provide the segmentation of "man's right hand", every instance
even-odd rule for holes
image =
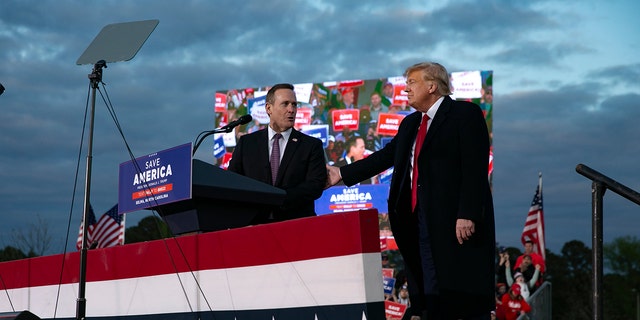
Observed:
[[[326,189],[332,186],[333,186],[342,180],[341,176],[340,175],[340,168],[338,167],[326,165],[327,171],[327,180],[325,188]]]

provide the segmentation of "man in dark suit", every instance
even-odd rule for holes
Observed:
[[[277,84],[267,92],[265,109],[270,118],[269,127],[264,129],[242,136],[236,146],[228,170],[232,171],[265,183],[271,184],[286,191],[286,197],[282,206],[271,212],[260,213],[254,223],[263,223],[280,221],[316,215],[315,211],[314,200],[321,196],[327,179],[322,142],[318,139],[304,134],[293,128],[295,122],[298,104],[292,84]]]
[[[495,309],[494,270],[495,233],[492,197],[488,181],[489,138],[486,124],[481,110],[477,105],[467,102],[455,101],[450,98],[449,77],[445,68],[438,63],[420,63],[407,68],[405,74],[409,105],[417,110],[403,119],[396,137],[382,149],[362,160],[341,168],[327,166],[330,180],[327,185],[333,185],[342,179],[349,186],[394,166],[388,201],[388,211],[391,228],[405,263],[411,300],[411,319],[489,319],[491,310]]]
[[[345,146],[346,153],[344,157],[339,159],[335,164],[335,166],[340,167],[345,166],[356,161],[362,160],[364,157],[365,149],[365,145],[364,138],[360,136],[353,136],[347,140]],[[366,179],[359,182],[362,184],[371,184],[371,179]],[[344,185],[341,181],[339,184]]]

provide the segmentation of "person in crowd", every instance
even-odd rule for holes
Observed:
[[[359,136],[353,136],[347,140],[345,145],[346,155],[342,158],[341,158],[336,162],[336,166],[343,166],[351,163],[357,161],[364,159],[365,149],[365,143],[363,137]]]
[[[265,108],[270,119],[268,127],[250,134],[244,135],[238,141],[229,164],[228,170],[283,189],[287,193],[284,202],[278,209],[257,214],[253,224],[280,221],[316,215],[314,201],[321,196],[327,179],[327,174],[323,146],[319,139],[303,134],[293,128],[295,122],[298,104],[292,84],[276,84],[267,92]]]
[[[370,100],[370,104],[369,109],[371,121],[372,120],[377,122],[378,121],[378,117],[380,113],[387,113],[388,111],[388,106],[383,105],[382,103],[382,99],[380,93],[374,91],[371,95]]]
[[[532,240],[527,240],[524,244],[524,253],[517,258],[513,268],[514,268],[514,271],[518,269],[522,272],[528,282],[533,276],[534,270],[529,266],[535,266],[533,267],[539,266],[539,271],[540,273],[535,285],[534,289],[540,286],[543,282],[544,274],[546,267],[544,259],[540,254],[534,252],[534,246]],[[528,259],[526,258],[529,257],[528,261],[524,261]]]
[[[393,104],[394,92],[394,85],[390,82],[386,82],[383,87],[382,92],[383,92],[383,96],[381,98],[381,103],[388,107]]]
[[[388,199],[388,212],[392,230],[404,261],[408,277],[408,286],[411,303],[411,319],[489,319],[490,311],[495,308],[495,234],[493,202],[487,176],[489,153],[489,135],[481,109],[475,104],[451,99],[450,81],[447,70],[439,63],[425,62],[410,66],[405,72],[408,103],[417,110],[404,118],[395,137],[385,147],[363,159],[343,167],[326,166],[329,173],[328,187],[342,180],[347,185],[353,185],[394,166]],[[473,262],[473,268],[460,261]]]
[[[540,270],[541,274],[545,272],[546,267],[544,259],[540,254],[534,252],[533,248],[534,248],[532,240],[526,240],[524,244],[524,253],[517,258],[513,268],[519,268],[525,255],[529,255],[531,257],[533,265],[539,265],[541,266]]]
[[[345,88],[341,90],[342,100],[340,105],[340,109],[355,109],[357,108],[355,104],[355,95],[354,88]]]
[[[329,135],[327,139],[328,140],[327,145],[325,149],[327,164],[332,165],[338,160],[339,156],[339,154],[335,151],[337,151],[336,144],[336,140],[334,136],[333,135]]]
[[[505,247],[500,247],[498,250],[499,258],[498,265],[496,268],[496,282],[499,283],[506,283],[505,270],[505,265],[508,259],[509,259],[509,255]]]
[[[341,167],[357,161],[364,159],[365,151],[365,142],[363,137],[359,136],[353,136],[348,139],[345,145],[346,155],[338,160],[334,166]],[[366,179],[360,182],[362,184],[372,184],[372,179]],[[343,182],[338,184],[343,185]]]
[[[496,307],[495,312],[496,316],[499,320],[504,318],[503,313],[504,315],[504,311],[502,307],[502,298],[507,292],[507,287],[506,283],[497,283],[496,288]]]
[[[531,307],[521,295],[521,287],[517,284],[513,284],[510,288],[507,294],[504,295],[502,299],[502,306],[504,313],[504,320],[516,320],[520,315],[525,314],[531,311]]]
[[[529,286],[525,281],[524,276],[519,272],[518,272],[513,275],[513,277],[510,281],[508,277],[508,285],[511,286],[514,284],[520,285],[521,289],[521,295],[525,300],[529,298],[530,294]]]
[[[505,276],[507,280],[507,285],[512,285],[514,282],[518,284],[522,287],[522,296],[526,299],[528,299],[531,293],[535,290],[537,281],[540,274],[540,265],[536,265],[536,267],[531,269],[535,269],[533,274],[529,279],[525,278],[524,274],[517,269],[516,273],[511,278],[511,271],[510,264],[511,263],[507,262],[505,270]],[[524,263],[521,267],[525,265]]]
[[[409,307],[410,307],[410,302],[408,288],[406,284],[403,284],[399,291],[398,295],[396,299],[396,302],[406,305]]]

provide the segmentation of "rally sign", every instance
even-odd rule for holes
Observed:
[[[399,105],[404,106],[408,105],[408,95],[406,91],[405,90],[406,86],[403,82],[402,84],[398,84],[394,85],[394,88],[393,105]]]
[[[269,117],[267,113],[265,108],[266,102],[266,96],[260,96],[262,97],[252,98],[248,99],[249,112],[254,120],[258,120],[260,124],[265,124],[269,123]]]
[[[311,118],[313,111],[311,108],[298,108],[297,111],[296,115],[295,124],[296,129],[298,129],[302,127],[303,126],[311,124]]]
[[[400,320],[402,319],[407,308],[407,305],[387,300],[384,301],[385,305],[385,309],[386,319],[389,320]]]
[[[192,157],[192,146],[190,142],[173,148],[146,155],[127,162],[121,163],[119,172],[118,209],[118,214],[145,209],[191,198]]]
[[[341,109],[339,110],[333,110],[332,112],[333,126],[333,130],[336,132],[342,131],[344,128],[348,128],[354,131],[357,131],[359,126],[359,119],[360,109]]]
[[[321,140],[323,144],[323,148],[326,148],[328,145],[328,138],[329,130],[328,125],[306,125],[304,126],[303,126],[301,131],[305,134],[317,138]]]
[[[389,184],[362,184],[351,187],[341,186],[334,186],[329,188],[324,191],[320,198],[315,201],[315,210],[318,215],[340,212],[369,209],[375,208],[382,212],[387,212],[387,197],[389,189]]]
[[[451,82],[454,92],[453,94],[455,99],[469,99],[478,98],[482,97],[482,77],[480,71],[467,71],[463,72],[451,72]]]
[[[391,136],[395,136],[397,134],[399,126],[403,119],[404,119],[405,115],[399,114],[383,113],[378,114],[377,129],[379,135]]]
[[[227,109],[227,97],[225,94],[221,93],[216,93],[215,98],[215,104],[214,108],[215,112],[225,112]]]

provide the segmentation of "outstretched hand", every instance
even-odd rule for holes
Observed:
[[[341,168],[332,166],[326,165],[327,171],[327,179],[326,183],[325,188],[326,189],[332,186],[333,186],[342,180],[341,176],[340,175],[340,169]]]

